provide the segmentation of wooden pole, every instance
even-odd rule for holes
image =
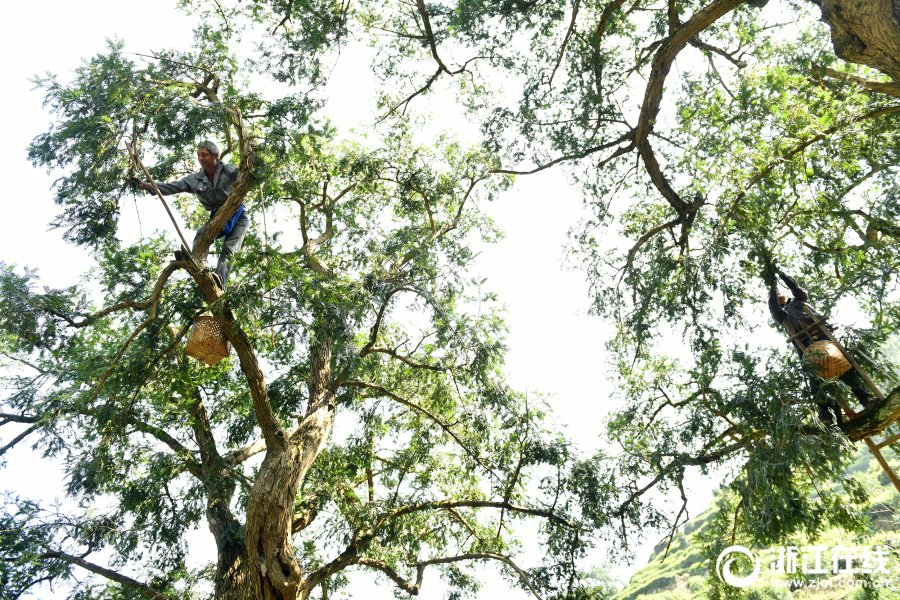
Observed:
[[[806,349],[803,343],[799,341],[799,334],[794,334],[793,330],[786,319],[783,324],[789,335],[791,340],[798,346],[801,352],[805,353]]]
[[[137,157],[129,144],[125,143],[134,164],[140,167],[140,168],[148,179],[153,189],[162,203],[176,230],[183,244],[184,249],[191,255],[191,245],[188,244],[169,207],[167,202],[164,199],[152,177],[142,163]]]
[[[267,252],[267,228],[266,211],[263,192],[260,187],[260,196],[263,213],[264,227],[264,247]],[[270,331],[271,342],[274,350],[274,325],[272,325]],[[271,293],[269,293],[268,298],[269,305],[271,309],[272,304]],[[264,280],[267,286],[267,278],[264,273]]]
[[[851,365],[860,375],[866,384],[879,399],[885,399],[885,396],[869,377],[861,368],[852,356],[847,352],[845,347],[824,327],[820,325],[820,329],[835,345],[841,352]],[[815,316],[806,304],[803,309],[815,320]]]
[[[877,448],[880,449],[893,443],[899,440],[900,440],[900,433],[889,438],[882,442],[877,445]]]
[[[801,337],[806,334],[814,327],[816,327],[825,321],[826,321],[826,317],[822,317],[822,318],[811,324],[805,327],[796,333],[786,340],[786,343],[790,343]]]
[[[900,491],[900,480],[886,460],[883,456],[878,445],[877,447],[870,437],[864,438],[864,440],[870,451],[875,457],[899,493]]]

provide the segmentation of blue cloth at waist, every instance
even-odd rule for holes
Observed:
[[[223,229],[219,234],[216,239],[222,238],[231,232],[235,226],[238,220],[242,214],[244,210],[244,205],[242,204],[230,219],[226,223]],[[210,217],[210,221],[213,219],[218,211],[218,209],[211,212]]]

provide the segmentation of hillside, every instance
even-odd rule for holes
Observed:
[[[822,579],[819,588],[791,586],[786,576],[769,572],[767,565],[763,565],[759,579],[747,589],[746,597],[755,600],[862,600],[867,597],[882,600],[900,600],[900,497],[869,451],[861,451],[849,471],[862,482],[870,494],[871,504],[868,512],[871,524],[867,533],[862,536],[850,535],[839,529],[830,529],[815,545],[830,548],[841,546],[853,548],[871,548],[882,545],[889,552],[888,574],[881,576],[882,589],[865,591],[847,573]],[[700,600],[709,597],[708,565],[701,557],[699,548],[694,542],[694,535],[705,528],[713,512],[713,505],[687,523],[675,537],[664,561],[665,543],[655,548],[646,567],[634,574],[628,584],[614,596],[612,600]],[[799,547],[807,546],[807,540],[799,538],[793,542]],[[888,460],[896,458],[896,454],[888,452]]]

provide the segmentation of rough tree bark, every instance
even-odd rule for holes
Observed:
[[[307,411],[296,432],[289,437],[282,432],[276,444],[269,447],[249,497],[246,527],[246,538],[255,598],[267,600],[297,600],[304,575],[294,555],[292,543],[292,527],[294,502],[300,483],[324,445],[334,420],[334,394],[331,376],[332,345],[329,330],[318,327],[312,341],[310,374],[308,385],[310,397]]]
[[[250,582],[246,548],[239,521],[235,518],[230,509],[236,486],[233,476],[229,471],[228,465],[218,452],[207,412],[203,404],[199,389],[194,388],[190,407],[191,423],[201,454],[201,478],[206,488],[207,498],[206,514],[209,528],[216,541],[218,552],[217,571],[215,581],[215,599],[220,600],[240,600],[251,597]]]
[[[888,75],[896,81],[900,81],[900,0],[812,0],[821,6],[822,20],[830,26],[832,34],[832,41],[836,55],[845,61],[870,66]]]

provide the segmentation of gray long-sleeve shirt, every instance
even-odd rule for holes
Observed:
[[[218,161],[214,181],[210,181],[204,170],[193,173],[176,182],[157,184],[158,189],[162,195],[170,195],[187,192],[194,193],[204,208],[210,211],[216,210],[224,204],[232,190],[234,181],[238,178],[238,166]]]

